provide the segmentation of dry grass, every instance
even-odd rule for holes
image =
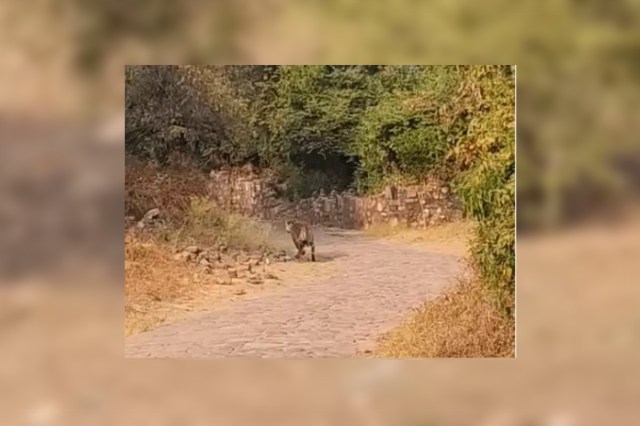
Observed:
[[[413,229],[402,226],[391,227],[390,225],[382,224],[376,224],[367,229],[366,233],[372,236],[406,244],[414,244],[432,251],[463,256],[467,254],[469,240],[473,234],[474,224],[471,220],[461,220],[455,222],[447,223],[430,227],[426,229]]]
[[[195,266],[174,260],[169,247],[161,245],[156,241],[144,241],[129,235],[125,240],[125,336],[150,329],[162,323],[169,318],[175,318],[179,312],[185,312],[189,310],[195,297],[207,283],[200,279],[196,280],[197,270]]]
[[[514,357],[515,351],[515,323],[513,318],[506,318],[492,304],[488,295],[477,280],[460,281],[456,287],[437,299],[427,302],[408,320],[401,326],[382,337],[379,342],[378,356],[394,358],[408,358],[431,357],[443,358]]]
[[[189,204],[184,213],[180,224],[173,227],[167,235],[167,239],[184,243],[204,245],[212,245],[217,242],[223,242],[232,248],[251,251],[271,248],[270,239],[272,229],[271,225],[259,223],[252,219],[240,215],[227,213],[215,207],[205,197],[191,197]]]

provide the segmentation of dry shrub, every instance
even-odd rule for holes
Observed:
[[[175,165],[171,167],[166,167],[161,170],[155,166],[141,163],[132,157],[127,157],[125,172],[125,215],[139,219],[150,209],[159,208],[170,218],[178,215],[188,209],[190,197],[198,196],[203,198],[207,193],[207,176],[198,170],[187,166]]]
[[[157,241],[128,236],[125,240],[125,261],[126,295],[143,295],[152,299],[168,301],[178,299],[183,288],[179,284],[179,277],[196,270],[186,263],[174,261],[171,255],[171,250]],[[135,288],[129,285],[135,283]],[[130,290],[136,290],[132,294]],[[135,278],[135,280],[128,279]]]
[[[206,197],[192,197],[188,201],[188,206],[179,221],[175,221],[167,228],[159,232],[157,236],[176,245],[189,245],[194,244],[202,246],[212,246],[221,242],[234,249],[253,251],[259,251],[272,248],[270,241],[271,226],[260,223],[250,218],[227,212],[215,206]]]
[[[412,317],[399,327],[383,336],[379,341],[378,355],[382,357],[403,358],[436,357],[441,358],[460,357],[464,358],[487,357],[515,357],[515,319],[506,316],[497,308],[480,282],[476,280],[460,281],[457,286],[435,300],[426,302]]]
[[[218,208],[205,198],[197,197],[192,197],[189,202],[189,207],[186,212],[184,223],[181,229],[180,239],[200,243],[212,243],[219,240],[223,241],[230,247],[243,250],[262,250],[272,247],[269,241],[271,234],[271,227],[261,224],[250,218],[235,214],[226,212]]]
[[[151,329],[165,321],[169,315],[175,316],[176,310],[185,312],[190,310],[189,302],[199,293],[198,289],[206,285],[206,277],[198,279],[197,268],[187,263],[174,260],[170,248],[156,241],[150,239],[146,240],[139,237],[127,236],[125,240],[125,257],[124,261],[125,281],[125,334],[129,335]]]

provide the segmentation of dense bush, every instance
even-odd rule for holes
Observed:
[[[205,168],[250,163],[277,171],[281,178],[288,181],[286,196],[293,199],[309,196],[316,190],[344,189],[351,186],[362,192],[374,192],[390,181],[418,181],[430,175],[436,175],[450,182],[466,213],[479,222],[472,250],[473,258],[485,283],[494,293],[499,306],[509,314],[513,306],[515,258],[515,104],[514,69],[510,66],[304,66],[170,67],[127,67],[127,153],[165,165],[176,152]]]
[[[484,281],[497,296],[497,301],[506,312],[512,313],[514,303],[515,277],[515,108],[513,70],[509,67],[475,67],[465,70],[462,84],[460,88],[456,107],[463,110],[470,119],[466,133],[451,150],[450,160],[454,169],[454,188],[466,211],[478,220],[477,234],[473,242],[472,255]]]
[[[386,95],[363,115],[353,146],[354,151],[361,160],[362,166],[358,175],[357,186],[362,191],[378,190],[386,180],[397,175],[419,177],[424,176],[438,169],[446,152],[446,136],[441,125],[433,115],[431,110],[427,111],[416,108],[412,102],[413,94],[405,92],[392,93]]]

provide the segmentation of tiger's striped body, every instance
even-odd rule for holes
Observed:
[[[298,259],[305,254],[304,248],[307,246],[311,248],[311,260],[315,262],[315,248],[313,232],[307,224],[291,220],[287,220],[285,223],[285,228],[287,232],[291,234],[295,246],[297,251],[295,258]]]

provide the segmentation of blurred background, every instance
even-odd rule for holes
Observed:
[[[307,1],[293,5],[278,0],[215,2],[153,0],[119,1],[35,0],[2,2],[0,10],[0,142],[0,348],[0,421],[4,424],[63,425],[76,424],[435,424],[530,425],[637,424],[639,391],[637,351],[640,347],[640,289],[638,285],[640,149],[639,145],[640,5],[637,1],[397,1],[393,2]],[[123,360],[122,311],[123,165],[124,151],[124,63],[285,64],[324,63],[517,64],[517,360],[344,360],[167,362]]]

